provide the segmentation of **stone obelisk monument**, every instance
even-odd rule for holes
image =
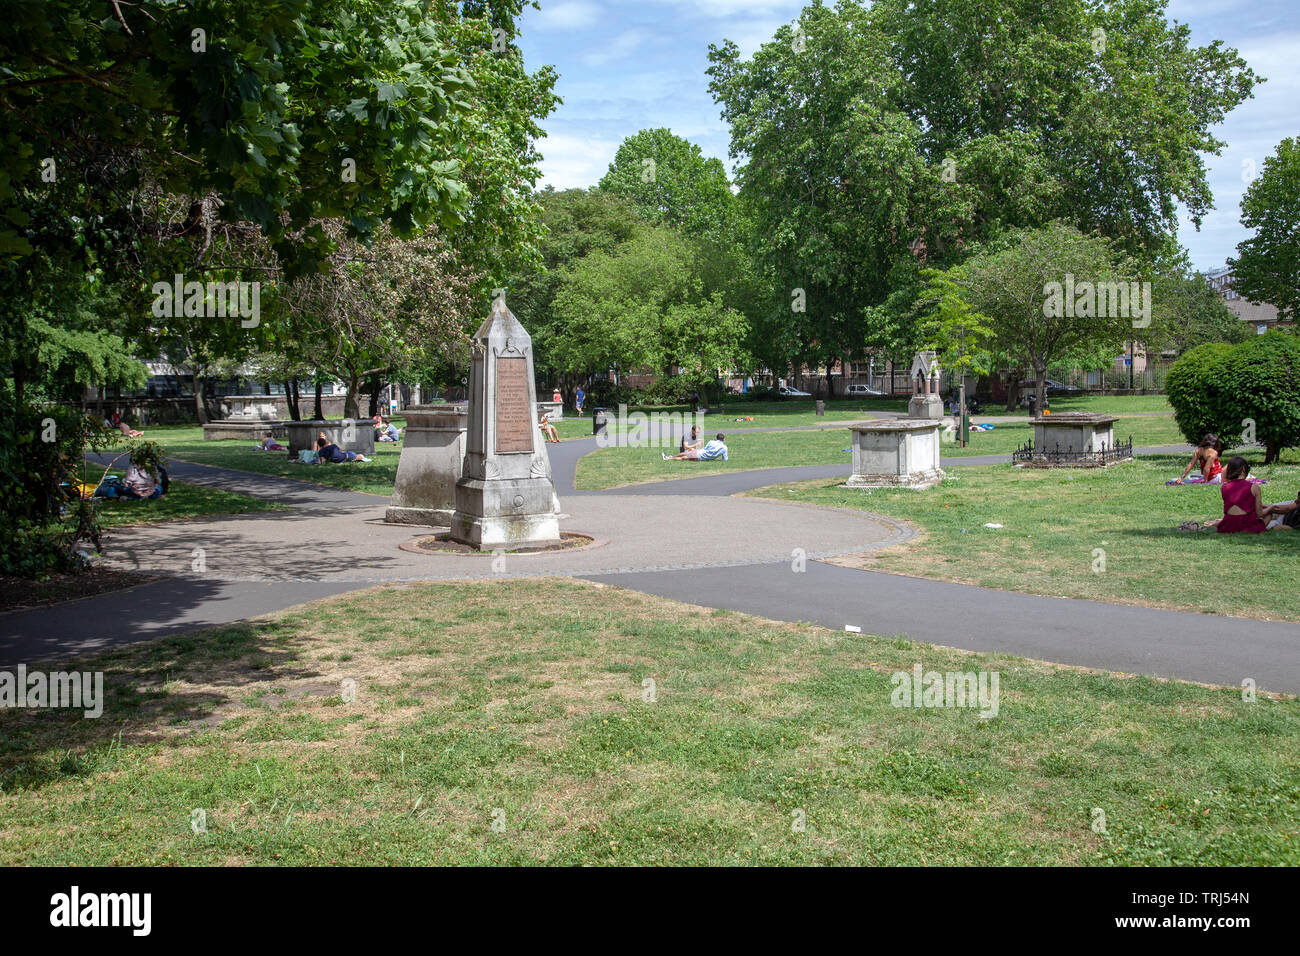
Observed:
[[[555,493],[548,456],[535,418],[536,398],[531,337],[501,299],[495,300],[492,312],[473,337],[464,476],[455,485],[455,511],[451,518],[451,538],[483,550],[554,546],[560,543]]]

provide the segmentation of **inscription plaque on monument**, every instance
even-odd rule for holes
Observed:
[[[532,407],[529,397],[528,362],[525,357],[501,357],[496,358],[495,450],[497,454],[532,453],[534,449],[533,439],[535,428],[532,418]]]

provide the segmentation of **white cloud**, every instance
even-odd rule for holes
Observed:
[[[651,36],[649,31],[639,28],[625,30],[608,40],[600,39],[592,43],[588,52],[580,58],[585,65],[595,67],[616,63],[629,57]]]
[[[600,5],[582,0],[566,0],[555,4],[542,3],[540,10],[526,12],[526,23],[547,30],[570,30],[588,28],[595,24],[605,15]]]
[[[793,19],[806,4],[801,0],[658,0],[663,5],[682,7],[697,15],[718,19],[737,17],[748,18],[760,13],[788,13],[787,19]]]
[[[543,157],[540,167],[543,175],[541,185],[551,185],[558,189],[593,186],[606,173],[617,149],[619,141],[557,133],[553,131],[537,145]]]

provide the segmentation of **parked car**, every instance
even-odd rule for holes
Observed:
[[[864,384],[851,384],[846,388],[845,397],[884,397],[886,393]]]
[[[782,382],[778,384],[779,394],[784,397],[794,397],[798,398],[811,397],[811,393],[799,390]]]
[[[1050,378],[1045,380],[1047,393],[1058,394],[1066,394],[1082,392],[1082,388],[1078,386],[1064,384]],[[1035,390],[1037,385],[1037,380],[1023,380],[1018,384],[1022,393]]]

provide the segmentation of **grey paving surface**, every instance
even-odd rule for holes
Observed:
[[[860,626],[865,634],[905,635],[919,641],[979,651],[995,651],[1061,663],[1235,686],[1249,676],[1263,689],[1294,694],[1300,691],[1300,628],[1292,624],[1245,620],[1015,593],[809,562],[805,573],[794,573],[789,564],[588,577],[602,582],[691,603],[732,609],[772,619],[815,623],[842,631],[845,625]]]
[[[47,660],[204,626],[225,624],[384,581],[562,574],[580,576],[706,606],[731,608],[776,619],[809,621],[836,628],[852,623],[869,633],[906,634],[918,640],[977,650],[1005,652],[1073,664],[1231,685],[1251,676],[1263,689],[1293,692],[1300,688],[1300,626],[1025,595],[839,567],[815,559],[898,544],[911,532],[881,516],[727,496],[773,483],[848,475],[848,465],[732,472],[591,493],[573,490],[577,459],[597,447],[593,438],[547,446],[565,513],[563,528],[586,531],[610,543],[584,551],[508,558],[494,568],[490,558],[411,554],[396,545],[428,530],[383,525],[384,498],[207,466],[175,462],[175,478],[277,499],[294,506],[292,511],[167,523],[114,531],[110,544],[122,566],[148,568],[170,575],[167,580],[46,610],[0,615],[0,663]],[[944,459],[945,468],[1004,462],[1008,455]],[[189,571],[194,549],[203,547],[208,569],[201,575]],[[809,557],[804,573],[791,570],[794,548]],[[1138,449],[1143,453],[1186,453],[1186,445]]]

